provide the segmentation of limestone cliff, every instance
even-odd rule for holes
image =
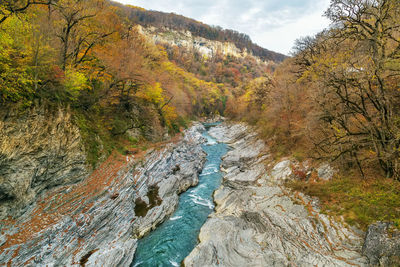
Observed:
[[[246,49],[239,49],[233,42],[223,42],[215,40],[211,40],[201,37],[193,35],[190,31],[180,31],[172,29],[166,27],[162,28],[157,28],[152,26],[148,27],[143,27],[139,25],[137,27],[139,33],[143,34],[147,39],[156,44],[166,44],[170,46],[182,48],[192,52],[197,52],[202,55],[205,59],[209,59],[217,55],[230,56],[238,58],[252,57],[260,64],[272,64],[272,61],[265,61],[255,56]]]
[[[74,183],[86,177],[88,173],[84,148],[79,130],[71,121],[71,114],[67,111],[60,108],[56,109],[41,108],[35,107],[22,112],[12,108],[4,108],[0,110],[0,220],[11,215],[15,216],[23,212],[23,208],[34,201],[41,192],[59,185]]]
[[[400,230],[396,227],[394,223],[382,222],[378,222],[369,226],[366,234],[365,241],[363,247],[363,254],[369,259],[369,263],[373,266],[400,266]]]

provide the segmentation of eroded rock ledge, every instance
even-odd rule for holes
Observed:
[[[205,160],[205,154],[200,146],[204,140],[200,133],[206,129],[200,124],[196,124],[184,132],[184,137],[180,142],[167,144],[157,150],[149,151],[143,159],[138,156],[112,156],[88,178],[76,185],[60,187],[47,193],[21,217],[17,220],[7,220],[0,227],[0,265],[23,266],[129,266],[133,259],[138,238],[153,229],[176,209],[178,202],[178,194],[189,187],[196,185]],[[141,216],[135,215],[135,204],[138,198],[147,203],[154,203]],[[149,193],[149,188],[154,188],[158,188]]]
[[[201,229],[199,236],[200,243],[184,261],[184,266],[363,266],[367,264],[367,260],[361,255],[362,237],[355,232],[334,221],[329,217],[320,213],[316,201],[301,194],[294,194],[284,187],[282,181],[288,178],[291,173],[290,164],[284,161],[277,164],[268,171],[265,167],[265,161],[269,161],[266,147],[246,125],[240,124],[233,125],[223,124],[210,130],[210,134],[218,140],[229,144],[233,148],[223,159],[222,168],[226,172],[222,185],[214,194],[216,209]]]
[[[37,199],[38,195],[44,191],[61,185],[77,183],[87,177],[90,171],[86,163],[86,156],[78,127],[73,124],[70,112],[60,108],[46,108],[42,106],[31,108],[23,114],[14,108],[1,108],[0,113],[0,221],[8,216],[18,216],[24,212],[26,207]]]

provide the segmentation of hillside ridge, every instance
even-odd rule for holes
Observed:
[[[251,38],[247,34],[241,33],[235,30],[225,29],[219,26],[211,26],[179,14],[162,12],[153,10],[147,10],[136,6],[126,5],[111,1],[112,5],[117,6],[124,9],[128,14],[129,19],[135,23],[140,25],[146,28],[153,27],[160,29],[165,28],[181,32],[186,31],[190,32],[193,36],[202,37],[211,41],[229,42],[234,44],[237,48],[243,52],[248,51],[246,52],[253,55],[264,61],[268,61],[281,62],[287,58],[287,56],[264,48],[252,42]]]

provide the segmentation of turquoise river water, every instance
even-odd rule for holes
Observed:
[[[199,184],[180,195],[179,206],[173,215],[148,235],[139,241],[134,260],[131,266],[136,267],[175,266],[179,266],[183,260],[194,248],[198,241],[198,236],[200,229],[205,222],[208,216],[214,209],[212,194],[220,186],[222,177],[220,170],[221,157],[227,153],[227,145],[218,143],[206,132],[202,134],[208,141],[202,146],[207,155],[207,160],[200,176]]]

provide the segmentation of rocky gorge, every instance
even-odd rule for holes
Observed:
[[[22,216],[3,220],[0,238],[0,265],[21,266],[129,266],[133,259],[138,239],[154,228],[176,209],[179,193],[198,183],[198,175],[205,161],[205,155],[200,145],[204,140],[201,134],[205,127],[198,123],[184,132],[184,136],[180,141],[160,145],[155,149],[151,149],[144,155],[113,155],[100,166],[95,172],[78,184],[57,187],[42,194],[34,204],[29,206]]]
[[[0,265],[17,266],[131,266],[140,240],[166,220],[173,223],[186,215],[182,214],[172,215],[180,204],[181,193],[198,184],[202,171],[207,174],[212,164],[207,167],[206,154],[202,145],[206,142],[203,124],[195,123],[184,132],[183,137],[173,142],[167,142],[150,149],[142,155],[124,155],[114,154],[90,175],[73,185],[67,184],[44,190],[33,204],[27,206],[23,215],[5,219],[1,225],[0,246]],[[222,184],[213,194],[214,205],[200,201],[195,193],[200,187],[188,193],[187,199],[201,205],[212,212],[201,227],[197,245],[183,261],[184,266],[396,266],[399,250],[399,233],[388,223],[372,224],[366,233],[342,223],[320,212],[318,200],[286,188],[285,182],[294,178],[293,167],[296,163],[293,159],[273,160],[265,143],[259,139],[255,129],[243,123],[224,122],[208,130],[208,135],[220,143],[227,144],[231,149],[223,156],[220,168],[224,172]],[[323,164],[316,170],[321,179],[329,179],[334,171],[329,165]],[[135,266],[148,266],[139,262]],[[170,261],[172,265],[179,263]]]

